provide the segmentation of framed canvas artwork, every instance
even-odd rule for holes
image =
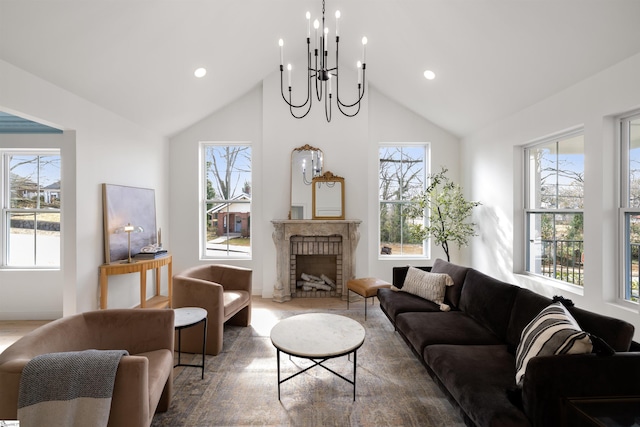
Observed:
[[[151,189],[109,184],[102,184],[105,255],[105,262],[110,263],[122,260],[127,260],[129,255],[128,238],[131,238],[131,256],[139,253],[142,247],[157,243],[157,236],[155,202],[155,191]],[[136,232],[122,232],[125,226],[130,225],[136,228]]]

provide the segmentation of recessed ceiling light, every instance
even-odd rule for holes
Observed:
[[[424,73],[424,77],[429,80],[433,80],[435,77],[435,73],[433,71],[429,70],[425,70]]]
[[[207,71],[205,68],[197,68],[194,73],[195,77],[200,78],[204,77],[206,75]]]

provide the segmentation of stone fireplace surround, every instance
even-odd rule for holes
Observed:
[[[276,247],[277,269],[277,278],[273,294],[273,300],[277,302],[287,302],[293,297],[334,296],[347,299],[346,282],[350,279],[355,277],[355,252],[360,236],[358,228],[361,220],[273,220],[274,231],[272,236]],[[336,266],[335,278],[338,289],[334,292],[324,291],[311,291],[305,292],[296,290],[295,283],[298,274],[295,270],[297,264],[296,257],[300,256],[331,257]],[[321,259],[317,257],[316,261],[322,263]]]

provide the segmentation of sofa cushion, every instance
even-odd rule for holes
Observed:
[[[566,308],[558,301],[550,305],[542,310],[524,329],[516,354],[516,384],[521,387],[528,362],[532,357],[564,354],[577,354],[590,353],[592,349],[592,344],[588,334],[582,330],[576,321]]]
[[[460,308],[477,321],[490,330],[504,341],[506,341],[506,331],[510,320],[512,307],[517,293],[520,288],[516,286],[498,280],[484,274],[474,269],[469,269],[465,281],[462,291],[460,301]]]
[[[225,290],[223,293],[224,307],[224,317],[225,321],[227,320],[235,314],[241,309],[246,306],[251,297],[248,291],[240,291],[236,290],[228,291]]]
[[[513,355],[508,352],[505,345],[433,345],[425,348],[423,354],[424,361],[429,367],[435,378],[449,393],[476,426],[525,426],[530,425],[524,413],[508,400],[507,391],[515,386],[515,363]]]
[[[439,305],[412,294],[405,292],[400,292],[387,288],[383,289],[379,289],[377,294],[381,308],[394,325],[398,314],[408,312],[439,312],[440,310]]]
[[[543,309],[552,303],[551,299],[538,294],[528,289],[522,288],[519,289],[515,298],[507,331],[506,341],[510,349],[514,355],[524,329],[540,312]]]
[[[445,303],[455,308],[459,307],[462,289],[467,273],[470,268],[457,265],[438,258],[434,263],[431,272],[448,274],[453,280],[453,285],[446,288],[445,295]]]
[[[461,311],[452,311],[447,313],[437,312],[424,312],[420,313],[410,312],[399,314],[396,318],[396,328],[410,344],[418,355],[421,355],[426,346],[437,344],[447,344],[466,345],[482,344],[486,345],[501,344],[501,340],[489,330]]]
[[[451,308],[444,303],[445,290],[447,286],[453,285],[453,281],[449,275],[445,274],[427,272],[410,266],[409,268],[401,291],[413,294],[439,305],[441,311],[447,311]]]

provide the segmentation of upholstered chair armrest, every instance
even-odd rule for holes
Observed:
[[[562,418],[563,408],[567,398],[592,397],[636,396],[640,395],[640,353],[634,352],[621,352],[611,356],[598,356],[594,354],[578,355],[566,355],[535,357],[529,361],[523,383],[522,400],[524,411],[534,426],[544,426],[553,425]]]
[[[150,404],[148,384],[149,360],[143,356],[124,356],[120,361],[116,374],[114,385],[111,408],[117,408],[117,411],[111,411],[109,418],[109,425],[120,426],[128,425],[133,426],[143,426],[147,425],[149,418]]]
[[[0,420],[8,420],[17,419],[18,392],[22,371],[25,366],[30,359],[21,358],[8,360],[0,355]]]
[[[0,363],[0,374],[20,374],[26,365],[30,360],[26,358],[17,359],[2,361]]]
[[[172,306],[176,308],[191,306],[196,306],[201,307],[207,310],[209,319],[222,319],[224,314],[223,310],[224,304],[224,288],[220,284],[201,279],[183,276],[177,274],[173,279],[173,286],[174,284]]]
[[[98,349],[125,349],[132,355],[162,349],[166,349],[173,353],[174,345],[174,310],[160,309],[110,309],[83,313],[86,326],[91,333],[94,346]]]

